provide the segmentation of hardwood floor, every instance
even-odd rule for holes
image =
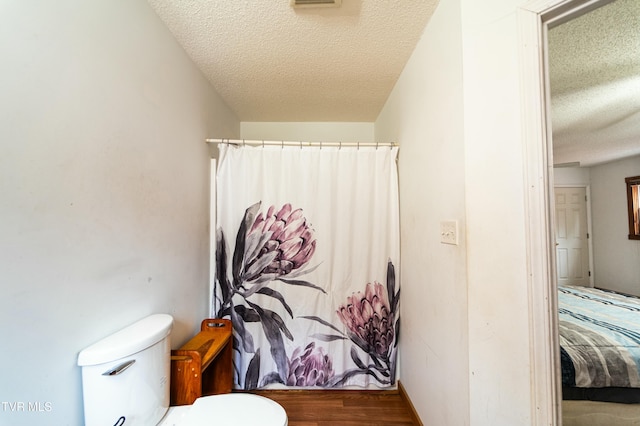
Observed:
[[[329,390],[264,390],[252,392],[269,398],[281,404],[287,413],[289,426],[360,426],[364,425],[377,426],[410,425],[423,425],[414,413],[410,403],[404,398],[401,390],[385,391]]]

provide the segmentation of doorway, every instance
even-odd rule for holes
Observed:
[[[548,75],[547,70],[547,30],[608,3],[613,0],[557,0],[545,1],[531,0],[520,8],[518,12],[520,39],[520,55],[519,60],[522,85],[522,101],[525,160],[525,204],[528,214],[526,226],[526,234],[528,257],[528,287],[530,306],[530,327],[531,393],[534,407],[531,425],[562,425],[561,394],[561,382],[557,376],[560,366],[560,352],[558,340],[557,307],[557,290],[555,244],[553,185],[553,160],[550,119]]]

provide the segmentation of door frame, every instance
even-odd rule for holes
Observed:
[[[525,232],[527,255],[527,274],[528,280],[531,402],[531,425],[562,425],[561,405],[560,356],[557,314],[557,290],[555,256],[553,199],[553,168],[547,64],[547,29],[553,27],[597,8],[614,0],[530,0],[517,9],[519,63],[521,94],[525,208],[527,215],[525,223]]]

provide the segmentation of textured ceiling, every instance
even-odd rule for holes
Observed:
[[[550,30],[549,35],[549,69],[551,100],[551,114],[554,154],[554,164],[579,162],[581,166],[588,166],[615,160],[640,153],[640,0],[616,0],[616,1]]]
[[[189,55],[241,121],[331,121],[374,122],[412,52],[439,0],[343,0],[340,8],[291,8],[289,0],[240,0],[234,1],[212,0],[147,0]]]
[[[147,0],[189,55],[241,121],[323,121],[374,122],[434,10],[439,0],[343,0],[340,8],[293,9],[287,0]],[[554,163],[578,163],[588,166],[640,154],[640,0],[617,0],[549,31],[549,67],[554,155]]]

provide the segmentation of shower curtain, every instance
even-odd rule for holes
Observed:
[[[216,179],[217,211],[214,288],[212,296],[212,316],[232,319],[234,334],[234,366],[236,387],[247,390],[266,387],[339,388],[344,387],[383,388],[395,385],[400,318],[399,313],[399,232],[397,171],[396,167],[397,147],[256,146],[220,144]]]

